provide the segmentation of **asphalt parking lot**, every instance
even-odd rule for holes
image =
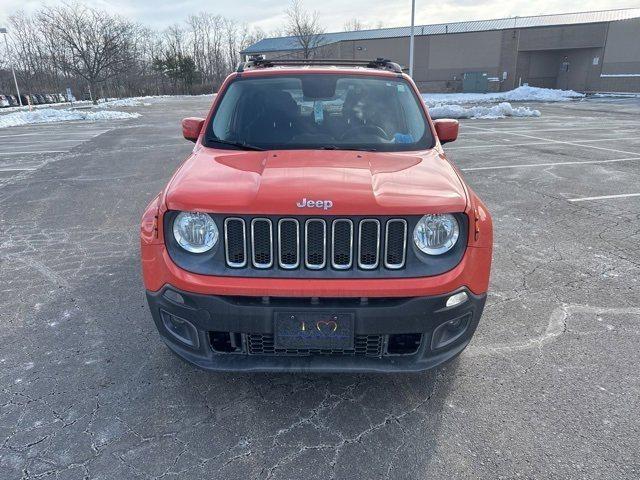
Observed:
[[[189,478],[376,479],[471,478],[636,479],[640,477],[640,350],[640,99],[607,99],[532,105],[543,113],[541,118],[462,121],[460,140],[444,147],[493,213],[495,229],[494,267],[487,307],[471,345],[458,359],[434,371],[410,375],[213,374],[199,371],[174,357],[159,339],[146,306],[138,261],[138,220],[146,204],[161,188],[193,145],[181,139],[180,118],[205,114],[211,97],[162,101],[134,109],[143,117],[119,122],[61,124],[0,129],[0,478],[113,479]]]

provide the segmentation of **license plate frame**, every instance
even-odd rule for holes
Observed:
[[[276,349],[319,350],[354,350],[355,317],[353,313],[321,311],[317,312],[281,311],[274,314],[274,345]]]

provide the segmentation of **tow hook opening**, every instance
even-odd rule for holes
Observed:
[[[210,331],[209,336],[211,347],[215,352],[222,353],[242,353],[243,350],[242,345],[242,337],[240,333],[234,332],[222,332]]]
[[[404,355],[413,354],[417,352],[420,346],[422,338],[422,334],[418,333],[412,334],[395,334],[389,335],[387,349],[387,353],[391,355]]]

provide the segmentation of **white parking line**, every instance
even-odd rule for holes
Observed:
[[[66,137],[70,135],[80,135],[89,138],[93,138],[110,130],[101,130],[99,131],[92,131],[72,132],[68,132],[60,133],[60,135]],[[12,138],[24,136],[42,136],[46,134],[42,132],[31,132],[29,133],[14,133],[6,135],[0,135],[0,138]],[[57,133],[55,132],[46,132],[49,133]],[[86,135],[91,134],[93,135]]]
[[[32,154],[38,154],[59,153],[68,153],[68,150],[47,150],[43,151],[26,151],[4,152],[0,152],[0,155],[7,156],[13,155]]]
[[[640,156],[636,157],[624,158],[617,159],[598,160],[567,162],[541,163],[533,164],[498,165],[494,166],[473,167],[461,168],[462,171],[475,171],[484,170],[507,169],[541,167],[553,166],[572,165],[597,164],[633,161],[640,161]]]
[[[466,127],[479,129],[484,131],[474,132],[464,132],[464,135],[481,135],[507,133],[505,134],[516,133],[523,131],[540,132],[553,132],[576,131],[603,130],[603,126],[568,128],[553,128],[539,129],[531,128],[511,129],[513,128],[505,129],[496,128],[490,129],[484,129],[475,125],[470,125],[466,123],[462,125],[463,130]],[[624,128],[615,131],[636,131],[638,129]],[[628,123],[624,125],[628,127]]]
[[[59,139],[45,140],[37,140],[17,139],[10,142],[10,145],[30,145],[49,144],[54,143],[52,144],[63,143],[72,143],[79,144],[83,142],[83,139],[77,139],[57,140]],[[0,148],[2,148],[3,144],[0,144]]]
[[[540,140],[551,143],[568,145],[613,152],[617,153],[621,153],[631,155],[640,155],[640,150],[639,152],[627,151],[603,147],[599,147],[591,145],[585,145],[575,142],[557,140],[541,137],[519,133],[511,132],[503,132],[509,135],[513,135],[538,140]],[[485,131],[489,131],[493,133],[504,133],[494,131],[496,130],[484,129],[480,127],[472,126],[469,128],[476,128]]]
[[[568,199],[569,202],[578,202],[595,200],[608,199],[624,198],[633,197],[640,197],[640,193],[633,193],[629,194],[607,195],[603,196],[585,197],[582,198]]]
[[[12,172],[17,171],[15,172],[24,171],[33,171],[37,170],[37,167],[21,167],[17,168],[0,168],[0,172]]]
[[[457,149],[455,150],[464,149],[484,148],[505,147],[516,147],[525,146],[544,145],[549,142],[545,141],[543,142],[515,143],[513,144],[487,144],[468,146],[450,146],[444,150],[448,150]],[[597,139],[585,140],[577,140],[582,143],[587,143],[609,141],[632,140],[637,140],[639,137],[636,135],[632,137],[601,138]]]

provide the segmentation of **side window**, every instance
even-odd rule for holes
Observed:
[[[227,91],[222,101],[215,114],[212,124],[213,135],[214,134],[216,138],[223,140],[230,140],[234,130],[234,122],[237,108],[241,103],[239,101],[242,91],[242,85],[238,82],[231,85]]]
[[[401,115],[404,125],[401,126],[408,128],[408,134],[412,137],[413,141],[417,141],[422,138],[425,132],[426,125],[424,121],[418,104],[412,92],[408,86],[401,84],[397,85],[397,97],[399,105],[405,115]]]

